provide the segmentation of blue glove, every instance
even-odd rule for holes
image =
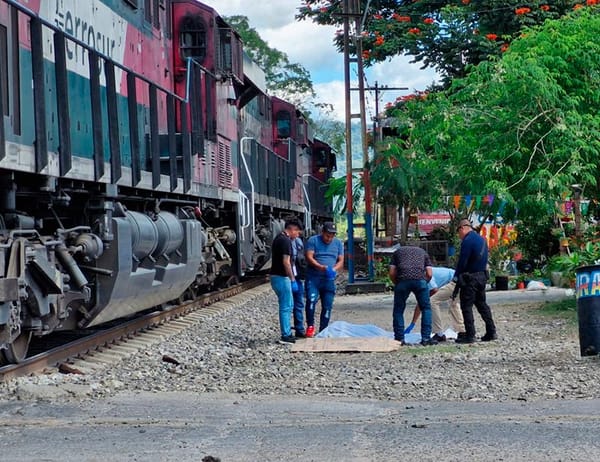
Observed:
[[[404,334],[408,334],[412,331],[416,324],[411,322],[406,329],[405,328]]]
[[[291,288],[293,293],[295,293],[299,291],[299,286],[297,282],[297,281],[293,280],[295,281],[291,281]]]
[[[326,272],[326,277],[329,279],[335,279],[337,272],[330,266],[329,265],[326,269],[325,274]]]

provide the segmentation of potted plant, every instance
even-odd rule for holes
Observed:
[[[552,236],[553,236],[558,240],[560,248],[565,248],[569,246],[569,239],[565,233],[566,229],[564,229],[559,227],[557,228],[553,228],[551,232]]]
[[[558,255],[551,258],[549,264],[549,268],[551,272],[551,278],[553,285],[560,287],[573,287],[575,282],[576,270],[579,266],[583,266],[585,263],[580,253],[574,252],[570,255]]]
[[[578,253],[581,253],[582,265],[591,265],[600,264],[600,240],[595,242],[588,242],[579,249]]]
[[[535,268],[531,276],[531,279],[535,281],[540,281],[546,285],[546,286],[550,286],[551,282],[549,273],[548,272],[547,267],[542,267],[544,268]]]
[[[524,274],[520,274],[516,279],[516,288],[519,289],[524,289],[526,288],[526,284],[527,278],[528,276]]]
[[[495,282],[495,286],[496,290],[508,290],[509,275],[508,272],[508,266],[510,262],[510,255],[509,248],[503,244],[499,244],[489,250],[489,255],[488,260],[490,271],[490,275]]]
[[[568,255],[558,255],[551,258],[548,265],[551,275],[553,285],[561,286],[574,287],[575,285],[576,271],[578,267],[598,264],[600,261],[600,242],[588,242],[578,250]]]

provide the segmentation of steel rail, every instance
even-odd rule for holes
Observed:
[[[198,310],[206,306],[236,295],[265,283],[267,277],[260,277],[240,283],[228,288],[202,295],[194,300],[160,311],[155,311],[105,330],[38,354],[28,358],[20,363],[0,367],[0,381],[4,381],[41,371],[49,367],[57,367],[71,358],[81,357],[126,338],[130,338],[150,328],[181,317]]]

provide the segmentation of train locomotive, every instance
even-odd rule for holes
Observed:
[[[270,241],[282,227],[282,218],[291,214],[302,217],[309,231],[332,216],[331,208],[323,199],[324,188],[335,167],[335,155],[327,144],[315,138],[306,119],[292,104],[267,94],[264,73],[245,55],[239,35],[211,8],[195,0],[0,0],[0,140],[0,364],[23,361],[32,337],[59,331],[91,328],[229,284],[243,276],[263,271],[270,265]]]

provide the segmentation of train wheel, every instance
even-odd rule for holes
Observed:
[[[0,356],[3,356],[0,360],[7,364],[11,364],[23,362],[27,355],[28,350],[30,341],[32,336],[32,332],[22,332],[10,345],[9,347],[3,350],[0,350]]]
[[[239,284],[239,277],[238,279],[237,275],[233,275],[226,279],[227,280],[223,283],[222,287],[227,288],[231,287],[237,284]]]
[[[197,291],[195,288],[189,287],[184,291],[184,293],[178,297],[175,301],[176,303],[181,304],[182,304],[187,301],[193,300],[198,296]]]

